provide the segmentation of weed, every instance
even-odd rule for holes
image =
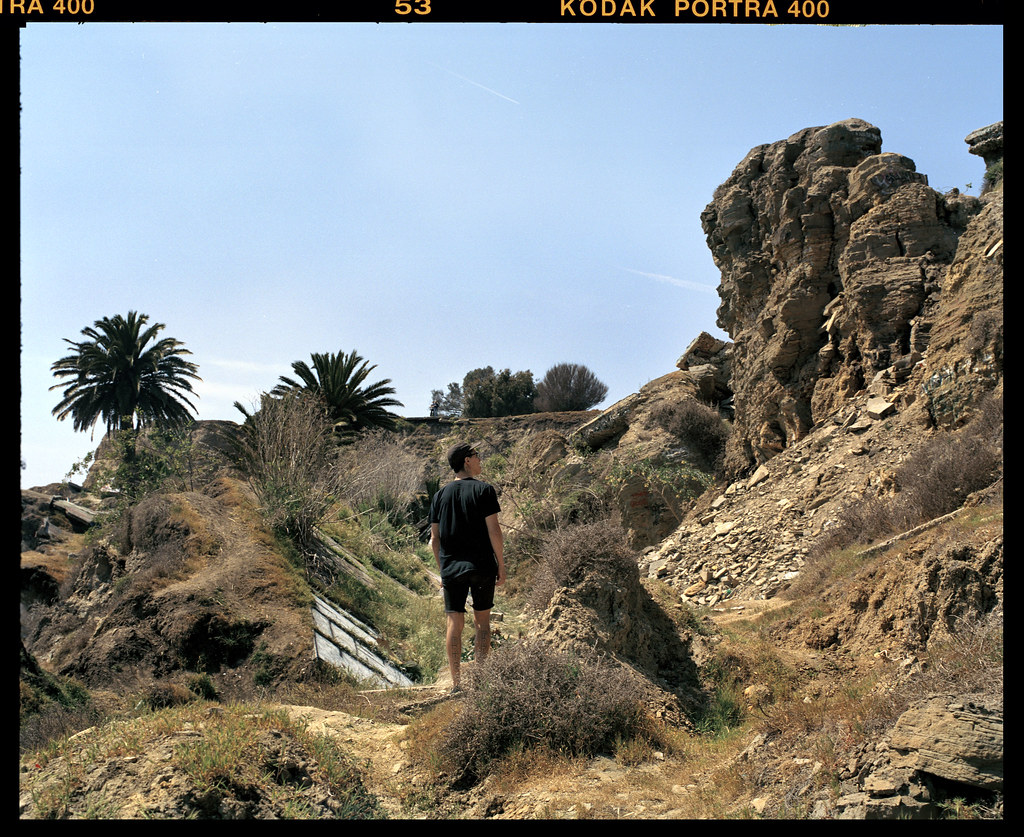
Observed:
[[[142,697],[140,702],[151,709],[157,709],[179,705],[196,700],[197,694],[188,688],[174,683],[158,682],[152,684]]]
[[[1003,161],[1000,159],[987,167],[983,178],[983,191],[989,191],[1002,183],[1003,177]]]
[[[614,747],[615,757],[618,762],[627,766],[635,766],[651,761],[654,757],[655,749],[652,742],[648,738],[642,737],[634,737],[626,739],[617,734]]]
[[[204,672],[190,676],[186,685],[189,690],[199,698],[205,700],[216,700],[218,697],[217,690],[208,674]]]
[[[258,686],[268,686],[277,681],[283,672],[287,669],[288,663],[286,659],[270,653],[267,649],[266,643],[261,643],[250,656],[250,661],[255,667],[253,678],[254,684]]]

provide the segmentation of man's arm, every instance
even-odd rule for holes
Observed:
[[[430,529],[431,533],[430,544],[440,573],[441,569],[440,554],[440,541],[439,524],[435,523],[431,523]]]
[[[506,577],[505,565],[503,558],[503,537],[497,514],[493,514],[485,518],[485,520],[490,541],[497,563],[498,569],[498,576],[496,582],[496,586],[500,586],[504,584]]]

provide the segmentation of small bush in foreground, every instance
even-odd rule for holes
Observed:
[[[612,752],[625,741],[643,735],[648,723],[638,699],[635,685],[626,673],[596,655],[582,658],[558,651],[541,642],[522,642],[494,652],[478,671],[473,684],[468,689],[458,714],[447,727],[438,749],[442,761],[456,779],[478,779],[488,774],[504,757],[538,746],[571,757]]]

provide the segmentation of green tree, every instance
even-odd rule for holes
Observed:
[[[431,403],[437,405],[437,415],[453,417],[457,417],[462,414],[463,406],[463,395],[461,385],[456,382],[449,382],[447,393],[437,390],[431,390]]]
[[[98,420],[103,420],[107,431],[130,430],[148,425],[175,426],[192,421],[195,408],[186,396],[193,392],[190,380],[201,380],[197,373],[198,366],[182,357],[191,354],[179,340],[167,337],[156,339],[165,326],[159,323],[147,326],[149,316],[132,311],[125,317],[104,318],[81,331],[86,340],[78,342],[65,338],[75,351],[52,364],[51,370],[56,378],[70,380],[50,386],[51,390],[64,387],[63,398],[52,412],[60,420],[71,417],[76,431],[92,428]]]
[[[326,407],[328,417],[334,428],[336,435],[346,437],[369,427],[394,428],[397,416],[388,411],[388,407],[405,405],[391,397],[395,392],[388,378],[370,384],[363,383],[376,367],[353,351],[349,353],[312,354],[312,367],[300,360],[291,364],[298,380],[281,375],[281,383],[270,392],[272,396],[281,397],[301,390],[314,394],[320,398]]]
[[[534,411],[533,404],[537,391],[531,371],[527,370],[513,373],[508,369],[495,373],[491,366],[468,372],[462,385],[463,399],[463,417],[492,417],[527,414]]]
[[[608,387],[599,380],[590,369],[583,365],[572,363],[559,363],[549,369],[537,387],[536,409],[543,412],[560,411],[581,411],[589,409],[602,401],[608,393]]]

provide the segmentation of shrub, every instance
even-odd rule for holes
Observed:
[[[983,180],[983,193],[991,190],[1002,183],[1003,177],[1003,161],[1000,159],[987,167]]]
[[[1004,662],[1003,644],[1004,616],[1001,608],[986,614],[968,614],[957,619],[949,632],[929,640],[926,664],[922,672],[918,673],[906,688],[908,700],[935,694],[950,693],[961,695],[980,695],[1002,701]]]
[[[44,670],[28,652],[22,643],[19,688],[20,745],[22,750],[39,748],[56,738],[64,737],[96,723],[99,716],[88,691],[76,681],[54,675]]]
[[[103,713],[90,702],[75,706],[67,706],[57,703],[49,702],[40,709],[22,718],[19,731],[19,747],[21,752],[39,750],[83,730],[102,722],[104,718]],[[22,705],[25,701],[25,688],[22,684]]]
[[[841,510],[836,521],[817,546],[817,554],[831,553],[855,543],[863,544],[908,530],[959,508],[970,494],[989,486],[998,478],[1002,467],[1002,398],[990,395],[982,404],[975,418],[962,429],[951,432],[939,431],[895,471],[895,482],[900,491],[892,497],[879,497],[849,505]]]
[[[197,696],[191,689],[176,683],[159,681],[150,685],[141,697],[141,702],[152,709],[157,709],[181,705],[196,700]]]
[[[540,552],[541,562],[534,574],[528,601],[540,609],[546,606],[558,588],[578,582],[589,573],[616,578],[628,573],[637,574],[637,554],[629,547],[622,529],[609,520],[601,520],[554,530],[545,536]]]
[[[714,476],[687,462],[666,462],[650,458],[636,461],[615,461],[606,478],[608,484],[616,490],[628,485],[641,485],[645,490],[659,499],[665,508],[673,514],[678,521],[682,520],[683,507],[702,493],[714,482]]]
[[[203,672],[191,675],[188,679],[186,685],[191,692],[201,699],[214,701],[218,699],[218,694],[215,686],[208,673]]]
[[[990,485],[998,475],[1002,460],[1002,398],[989,398],[973,421],[958,432],[939,434],[899,468],[896,474],[897,482],[902,488],[903,525],[924,522],[954,510],[963,504],[968,495]]]
[[[286,670],[288,663],[286,659],[272,653],[267,648],[266,643],[261,642],[254,652],[250,655],[250,663],[255,666],[253,681],[256,686],[264,687],[269,686],[278,681]]]
[[[563,653],[541,642],[521,642],[496,651],[482,664],[461,705],[460,711],[447,727],[439,747],[439,755],[457,779],[477,780],[485,776],[505,756],[539,746],[572,757],[615,751],[616,745],[641,735],[648,723],[637,697],[636,687],[626,672],[595,654],[585,658]]]
[[[702,460],[702,464],[717,471],[722,467],[725,447],[730,431],[728,423],[724,421],[716,408],[695,399],[689,398],[681,401],[664,402],[651,411],[653,420],[667,431],[679,439],[691,449],[692,453]]]

